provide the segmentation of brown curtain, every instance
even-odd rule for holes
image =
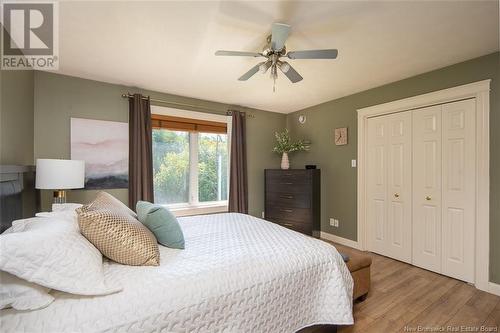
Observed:
[[[246,136],[245,113],[236,111],[232,111],[232,120],[231,149],[229,197],[229,212],[248,213],[248,195],[247,172],[246,143]]]
[[[137,201],[141,200],[154,202],[153,187],[153,174],[152,151],[152,133],[151,118],[150,101],[149,97],[145,98],[140,94],[134,94],[129,100],[129,182],[128,197],[129,207],[134,210]]]

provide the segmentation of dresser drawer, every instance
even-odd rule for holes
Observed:
[[[266,212],[266,218],[293,221],[297,223],[306,224],[311,224],[311,219],[312,217],[310,209],[300,208],[287,207],[283,206],[268,206]]]
[[[311,208],[311,197],[309,193],[298,193],[293,191],[271,192],[266,192],[266,202],[271,206],[282,206],[296,208]]]
[[[294,194],[298,194],[300,193],[309,194],[311,193],[311,189],[310,185],[304,184],[282,183],[275,183],[267,182],[266,185],[266,193],[273,193]]]
[[[266,170],[266,180],[269,184],[280,185],[296,185],[300,184],[309,185],[311,182],[311,175],[305,170],[281,171],[283,170]]]
[[[275,223],[292,230],[309,235],[312,235],[312,226],[310,225],[306,225],[298,223],[294,221],[292,221],[281,219],[270,219],[270,221]]]

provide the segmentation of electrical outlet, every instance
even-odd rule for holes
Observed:
[[[339,226],[339,220],[332,218],[329,219],[330,226],[337,227]]]
[[[335,219],[331,218],[330,217],[329,222],[330,226],[335,226]]]
[[[265,219],[265,213],[263,210],[261,214],[262,219]]]

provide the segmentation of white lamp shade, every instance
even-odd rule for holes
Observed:
[[[85,179],[85,162],[81,160],[44,159],[37,159],[36,164],[36,183],[35,187],[38,189],[45,189],[58,190],[84,188]]]

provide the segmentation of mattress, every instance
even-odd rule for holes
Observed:
[[[108,261],[104,262],[106,279],[113,280],[121,284],[124,288],[122,292],[105,296],[82,297],[52,290],[55,301],[47,308],[27,312],[10,309],[0,311],[0,326],[3,332],[247,332],[294,332],[304,327],[316,324],[352,324],[352,278],[340,255],[334,247],[324,242],[257,218],[246,215],[230,213],[179,218],[185,237],[186,247],[183,251],[160,246],[161,264],[157,267],[139,267],[127,266]]]

